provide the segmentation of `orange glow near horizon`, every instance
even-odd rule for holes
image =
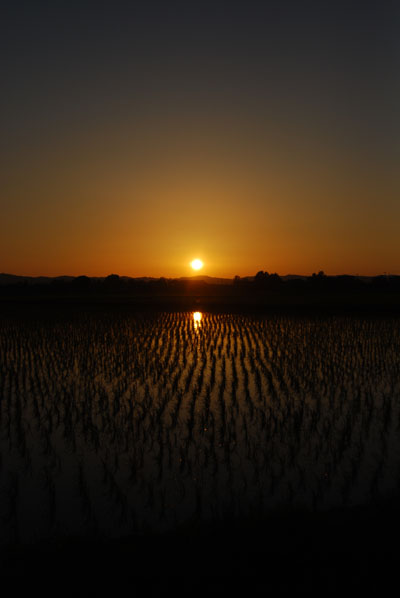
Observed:
[[[105,276],[111,273],[134,277],[142,276],[175,278],[188,275],[188,266],[195,256],[201,256],[211,277],[253,276],[260,270],[288,274],[310,275],[323,269],[327,274],[377,275],[384,272],[400,274],[398,226],[400,203],[390,199],[396,189],[381,189],[388,197],[386,208],[378,206],[379,189],[370,181],[333,181],[314,164],[312,172],[301,171],[302,164],[290,164],[291,176],[285,175],[284,158],[268,155],[270,167],[261,172],[245,156],[231,154],[229,148],[220,148],[220,163],[209,147],[210,156],[202,162],[193,148],[191,159],[183,154],[186,146],[157,158],[149,155],[133,181],[130,167],[123,168],[112,155],[97,156],[97,170],[91,164],[78,168],[80,156],[65,148],[64,165],[60,170],[61,155],[46,155],[35,170],[26,169],[23,177],[10,178],[3,190],[4,204],[0,226],[0,271],[16,275],[47,276],[71,275]],[[212,143],[218,147],[218,139],[214,134],[204,150]],[[101,167],[108,160],[108,169]]]
[[[372,200],[361,212],[358,203],[344,200],[319,203],[317,192],[299,200],[294,190],[277,187],[263,200],[261,181],[258,189],[250,185],[234,188],[234,175],[229,185],[226,178],[206,186],[194,179],[184,185],[174,185],[166,178],[159,177],[157,187],[150,186],[136,189],[131,185],[121,188],[117,200],[111,203],[112,189],[95,194],[95,199],[77,197],[71,202],[66,192],[42,183],[39,187],[43,192],[36,208],[27,208],[22,218],[18,203],[10,202],[0,222],[0,271],[11,274],[35,276],[85,275],[90,276],[105,276],[111,273],[134,277],[148,276],[173,278],[187,275],[188,266],[196,255],[201,255],[207,266],[207,275],[217,277],[251,276],[261,270],[278,273],[308,275],[323,269],[327,274],[375,275],[385,273],[400,274],[398,257],[400,249],[395,213],[397,204],[393,203],[392,216],[374,208]],[[203,195],[209,197],[201,203],[208,218],[197,219],[194,206],[185,197],[192,194],[195,206]],[[60,202],[53,205],[49,199],[58,193]],[[132,196],[138,196],[137,204],[132,203]]]

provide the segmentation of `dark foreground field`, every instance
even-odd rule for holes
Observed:
[[[309,312],[220,313],[216,311],[136,311],[130,304],[40,303],[4,303],[0,320],[0,532],[0,574],[33,577],[46,570],[48,576],[133,576],[159,590],[180,581],[217,591],[243,583],[242,589],[316,590],[329,595],[346,587],[383,589],[394,577],[399,556],[400,392],[400,320],[396,314]]]
[[[335,510],[325,513],[277,511],[266,516],[243,520],[235,518],[216,525],[200,526],[195,522],[178,532],[159,534],[144,533],[114,540],[97,537],[60,537],[26,546],[10,546],[1,553],[1,575],[33,580],[42,579],[44,567],[47,579],[74,580],[82,577],[91,582],[103,579],[120,580],[128,576],[145,588],[161,595],[169,588],[182,587],[193,594],[205,590],[221,593],[238,589],[257,593],[265,591],[307,593],[332,596],[344,591],[372,591],[386,594],[397,582],[400,553],[399,542],[400,524],[398,499],[367,507]]]

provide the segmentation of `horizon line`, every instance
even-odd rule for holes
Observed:
[[[82,276],[93,279],[104,279],[110,276],[118,276],[119,278],[142,279],[157,279],[178,280],[183,278],[188,279],[193,278],[204,278],[234,280],[238,276],[241,278],[246,278],[255,277],[259,271],[270,274],[278,274],[279,277],[283,278],[291,276],[305,278],[310,277],[314,274],[321,272],[326,276],[330,277],[343,276],[349,276],[363,278],[373,278],[379,276],[400,276],[400,274],[385,271],[377,274],[365,274],[342,272],[338,274],[330,274],[322,270],[317,271],[309,274],[300,274],[292,272],[283,275],[276,272],[265,270],[259,270],[253,274],[227,276],[223,275],[194,274],[190,275],[170,276],[163,275],[157,276],[144,275],[136,276],[121,274],[114,272],[104,275],[72,274],[58,274],[54,275],[42,274],[16,274],[8,272],[0,272],[0,276],[7,276],[25,278],[45,278],[49,279],[64,278],[78,278]]]

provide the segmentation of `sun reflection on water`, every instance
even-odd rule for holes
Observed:
[[[201,327],[202,313],[198,311],[193,313],[193,318],[194,326],[195,330],[197,330]]]

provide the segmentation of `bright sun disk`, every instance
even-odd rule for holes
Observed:
[[[194,259],[191,263],[191,265],[192,269],[196,270],[200,270],[203,266],[203,264],[202,260],[198,259]]]

